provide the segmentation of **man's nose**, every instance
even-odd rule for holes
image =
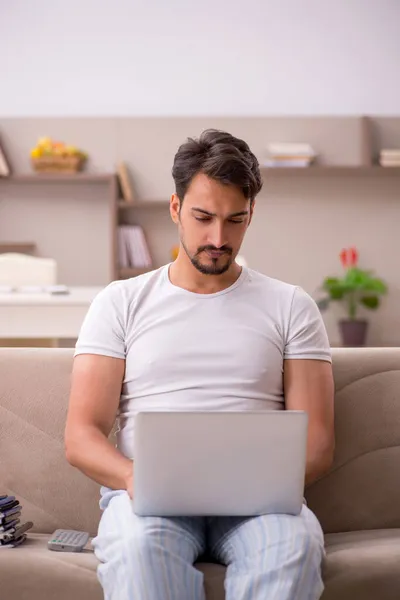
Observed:
[[[226,243],[223,225],[218,223],[214,223],[212,228],[209,234],[209,244],[213,246],[218,249],[224,246]]]

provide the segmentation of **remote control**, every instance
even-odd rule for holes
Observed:
[[[64,552],[80,552],[88,542],[90,535],[86,532],[72,530],[58,529],[52,534],[51,538],[48,542],[48,549],[50,550]]]

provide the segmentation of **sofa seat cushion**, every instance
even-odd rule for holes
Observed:
[[[26,541],[19,547],[8,549],[0,549],[0,569],[1,597],[19,600],[45,600],[49,599],[66,600],[80,600],[84,598],[88,600],[103,600],[101,587],[97,580],[96,569],[98,562],[93,552],[90,548],[90,543],[81,553],[68,553],[49,551],[46,544],[50,538],[49,534],[29,533]]]
[[[103,600],[101,588],[97,580],[96,571],[98,562],[89,544],[82,553],[68,553],[52,552],[47,549],[48,534],[30,534],[22,546],[14,549],[0,550],[0,577],[2,597],[18,600],[43,600],[53,598],[60,600]],[[324,578],[326,585],[323,600],[392,600],[398,600],[400,596],[400,529],[329,534],[325,537],[327,557],[324,566]],[[207,600],[224,600],[224,584],[225,568],[217,564],[199,563],[195,566],[204,573]]]
[[[206,597],[207,600],[225,600],[224,583],[226,568],[219,564],[204,562],[200,562],[195,565],[204,575],[204,585]]]
[[[400,529],[366,531],[331,534],[325,535],[326,555],[323,570],[325,589],[322,600],[378,600],[400,600]],[[205,586],[207,594],[207,600],[224,600],[223,585],[225,573],[225,568],[219,565],[211,564],[195,565],[206,573]]]
[[[19,600],[48,600],[52,599],[65,600],[104,600],[101,587],[97,579],[96,570],[98,562],[91,548],[90,541],[81,553],[61,552],[48,551],[47,544],[50,536],[47,534],[29,533],[27,540],[20,547],[0,550],[0,575],[1,597]],[[207,600],[224,600],[223,582],[225,569],[221,565],[203,563],[196,566],[205,574],[205,587],[207,595]]]
[[[388,529],[331,534],[325,535],[326,551],[327,556],[324,567],[324,577],[326,588],[323,596],[323,600],[385,600],[398,600],[400,596],[400,529]]]

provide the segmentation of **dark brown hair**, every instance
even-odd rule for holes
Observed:
[[[227,185],[234,185],[241,189],[244,196],[252,202],[263,186],[258,161],[246,142],[226,132],[213,129],[208,129],[203,132],[198,139],[189,138],[179,148],[175,156],[172,171],[172,175],[174,179],[176,193],[182,203],[193,177],[199,173],[203,173],[213,179]]]

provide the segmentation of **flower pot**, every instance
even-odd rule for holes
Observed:
[[[343,345],[349,347],[356,347],[365,345],[368,326],[368,320],[348,319],[344,319],[339,321],[339,327],[341,334]]]

